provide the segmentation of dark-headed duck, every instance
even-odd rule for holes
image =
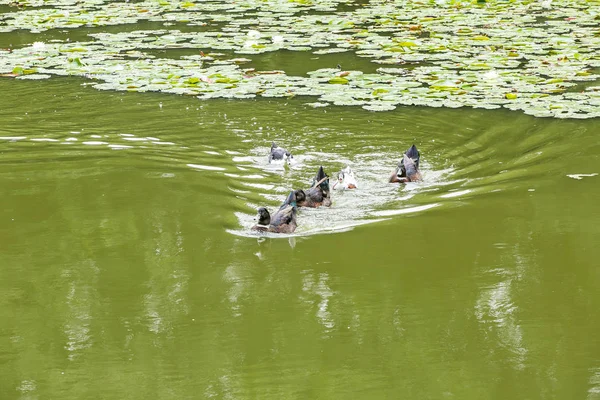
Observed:
[[[419,170],[420,153],[414,144],[404,153],[404,154],[398,165],[391,175],[389,180],[391,183],[398,182],[404,183],[409,182],[413,182],[423,180]]]
[[[325,173],[321,165],[316,175],[313,179],[313,184],[309,189],[303,190],[295,190],[298,206],[305,207],[318,207],[322,205],[327,206],[331,205],[329,178]]]
[[[258,224],[252,227],[252,230],[262,231],[263,232],[286,233],[293,233],[297,226],[296,218],[297,214],[297,203],[295,193],[293,190],[272,217],[266,207],[260,207],[258,210]]]

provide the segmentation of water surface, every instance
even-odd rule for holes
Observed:
[[[199,101],[193,97],[96,91],[78,79],[61,78],[37,82],[0,79],[0,177],[0,399],[154,398],[297,399],[397,398],[408,399],[600,399],[600,303],[598,183],[600,170],[597,119],[583,121],[540,119],[508,111],[458,110],[408,107],[378,114],[355,108],[313,109],[296,100]],[[297,235],[283,238],[257,237],[250,232],[257,206],[277,207],[291,188],[307,187],[320,164],[332,176],[348,163],[356,172],[360,190],[334,194],[332,209],[301,210]],[[422,152],[424,183],[400,186],[385,183],[402,152],[414,142]],[[270,168],[265,157],[273,140],[295,153],[295,164],[285,168]]]

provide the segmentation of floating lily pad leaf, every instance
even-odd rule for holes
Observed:
[[[382,103],[370,103],[361,107],[364,109],[370,111],[391,111],[397,108],[396,107],[396,106],[392,104]]]
[[[496,104],[489,104],[476,102],[474,103],[467,103],[464,105],[469,106],[474,108],[491,109],[496,109],[501,108],[501,106]]]
[[[307,105],[314,108],[321,108],[329,106],[329,103],[319,102],[315,102],[313,103],[306,103],[306,105]]]
[[[239,2],[148,0],[116,3],[99,0],[21,0],[30,7],[0,14],[0,32],[23,29],[35,32],[59,28],[71,29],[81,26],[103,26],[151,21],[168,26],[179,21],[181,30],[165,29],[132,31],[126,28],[120,33],[92,33],[89,42],[36,44],[0,52],[0,74],[25,76],[27,71],[63,76],[74,75],[92,78],[117,90],[147,90],[213,97],[278,96],[319,96],[343,88],[343,95],[350,104],[384,98],[399,104],[442,106],[497,107],[501,105],[541,116],[553,104],[561,103],[565,111],[550,113],[557,118],[592,118],[597,115],[598,101],[595,90],[579,82],[598,82],[594,69],[600,67],[598,23],[593,4],[562,0],[559,7],[543,8],[540,2],[525,0],[487,2],[443,0],[428,2],[374,0],[348,11],[337,12],[337,6],[347,0],[303,0],[268,2],[260,0],[246,0]],[[304,79],[281,73],[276,82],[259,74],[227,69],[241,62],[238,55],[277,52],[282,50],[299,50],[307,52],[307,57],[345,51],[344,58],[354,55],[391,68],[363,75],[356,71],[340,77],[337,70],[320,70]],[[164,59],[166,49],[195,49],[199,54]],[[186,82],[189,78],[221,73],[220,82]],[[348,79],[346,84],[330,84],[330,79]],[[519,93],[516,99],[505,99],[505,93]],[[181,26],[208,26],[194,31]],[[227,51],[228,55],[214,55],[215,50]],[[570,96],[575,91],[582,96]],[[377,92],[381,88],[390,92]]]
[[[349,49],[338,47],[334,47],[330,48],[313,51],[313,54],[320,55],[329,54],[340,53],[344,53],[349,51]]]
[[[16,78],[19,79],[38,80],[46,79],[51,78],[51,75],[45,74],[39,74],[33,73],[35,74],[17,76]]]
[[[345,78],[341,77],[334,77],[330,79],[327,81],[331,84],[340,84],[344,85],[349,83],[349,80]]]
[[[382,74],[396,74],[403,75],[408,74],[408,70],[404,68],[378,68],[377,71],[378,72]]]
[[[384,88],[377,88],[372,92],[372,96],[381,96],[381,95],[389,93],[389,90]]]

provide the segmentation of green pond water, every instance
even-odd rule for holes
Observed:
[[[600,163],[599,120],[536,118],[516,111],[399,106],[390,112],[371,112],[359,107],[309,107],[306,98],[227,100],[165,94],[100,91],[79,77],[56,77],[40,81],[0,78],[0,399],[578,399],[600,400],[600,210]],[[332,208],[300,210],[296,234],[260,236],[251,231],[259,205],[274,210],[291,189],[308,187],[320,164],[332,178],[346,165],[353,166],[359,189],[332,193]],[[320,60],[282,51],[252,60],[258,69],[284,68],[289,75],[302,75],[319,67]],[[404,185],[386,183],[402,154],[413,142],[421,150],[423,182]],[[289,166],[270,166],[266,159],[273,140],[293,152],[295,161]],[[5,46],[30,43],[39,37],[30,33],[0,36]],[[369,62],[343,55],[344,64],[364,70]],[[326,68],[340,59],[327,55]]]
[[[538,119],[513,112],[406,108],[387,113],[373,113],[357,108],[312,109],[294,101],[202,101],[182,96],[101,92],[81,85],[82,80],[62,78],[38,82],[0,79],[2,113],[0,186],[2,190],[0,273],[0,399],[160,398],[273,398],[539,399],[556,398],[598,399],[600,395],[599,239],[598,176],[566,176],[600,172],[597,120],[578,121]],[[300,210],[298,236],[281,238],[259,238],[250,233],[256,206],[276,207],[291,187],[305,187],[320,164],[332,175],[347,162],[354,167],[360,189],[334,194],[332,209]],[[414,141],[422,152],[424,182],[403,187],[384,182],[402,152]],[[272,139],[284,144],[296,154],[292,168],[270,169],[265,158]]]

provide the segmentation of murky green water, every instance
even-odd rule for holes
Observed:
[[[0,79],[0,201],[0,399],[202,399],[600,399],[600,268],[600,216],[598,205],[600,176],[570,176],[600,173],[599,121],[537,119],[514,112],[407,108],[377,114],[357,108],[312,109],[299,101],[203,101],[180,96],[102,92],[81,85],[83,80],[60,78],[39,82]],[[348,162],[354,167],[361,188],[355,192],[334,193],[332,209],[301,210],[297,235],[291,238],[258,238],[249,232],[257,205],[276,206],[290,188],[306,187],[321,163],[331,176]],[[412,142],[421,149],[425,182],[401,187],[384,182],[402,153]],[[292,150],[297,160],[291,168],[273,169],[266,164],[267,149],[273,139]]]

